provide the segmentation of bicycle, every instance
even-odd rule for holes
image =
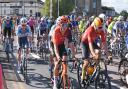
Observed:
[[[10,54],[13,50],[13,40],[11,38],[7,37],[4,39],[3,46],[5,52],[6,52],[8,63],[10,58],[9,57],[9,52]]]
[[[126,57],[121,59],[121,60],[118,67],[118,71],[120,78],[121,82],[127,87],[128,87],[128,84],[126,80],[126,75],[128,75],[128,53],[124,54],[126,55]]]
[[[71,72],[75,69],[76,69],[77,63],[76,57],[74,60],[72,56],[71,49],[69,48],[65,49],[67,50],[68,57],[68,61],[72,62],[68,64],[69,68],[70,73]]]
[[[23,75],[25,83],[27,83],[27,59],[28,61],[26,53],[26,47],[24,46],[23,45],[21,53],[22,55],[21,68],[21,72]]]
[[[60,67],[58,68],[60,68],[59,75],[59,79],[57,81],[57,89],[74,89],[73,82],[72,84],[73,80],[72,82],[71,77],[68,76],[68,73],[64,74],[63,72],[66,70],[63,70],[63,68],[61,64],[63,62],[65,62],[67,65],[69,61],[70,63],[70,60],[66,61],[64,61],[60,60],[59,63]],[[66,80],[65,81],[65,79],[66,79]]]
[[[107,71],[107,67],[105,63],[105,60],[102,58],[101,57],[99,61],[97,64],[94,60],[90,60],[89,63],[88,68],[87,66],[86,77],[87,77],[85,81],[84,82],[83,86],[82,87],[81,79],[82,71],[83,61],[80,61],[77,67],[77,76],[80,89],[83,88],[87,89],[93,82],[95,86],[95,89],[112,89],[111,86],[110,78],[109,77]]]
[[[38,46],[39,51],[38,52],[43,59],[46,60],[47,56],[46,58],[48,51],[49,53],[48,47],[48,43],[46,39],[46,36],[40,36],[39,41],[39,48]]]

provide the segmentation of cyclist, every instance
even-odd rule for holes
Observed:
[[[48,27],[47,23],[44,16],[43,18],[42,16],[41,21],[39,24],[38,29],[37,41],[38,39],[37,44],[37,49],[39,47],[40,37],[41,36],[46,37],[48,33]]]
[[[101,15],[100,13],[98,17],[102,19],[103,21],[103,29],[107,35],[107,26],[106,22],[107,18],[105,14],[101,13]]]
[[[95,17],[96,16],[91,16],[88,20],[85,27],[87,27],[84,29],[87,29],[92,23]]]
[[[34,28],[35,22],[33,18],[34,17],[29,17],[31,18],[27,21],[29,22],[27,22],[31,29],[32,35],[32,39],[34,36]]]
[[[107,32],[110,34],[112,34],[112,30],[114,25],[117,20],[117,16],[116,18],[115,16],[113,20],[108,27]]]
[[[99,49],[102,48],[106,50],[104,51],[108,51],[106,49],[108,49],[104,46],[106,46],[106,36],[103,30],[102,31],[103,21],[101,18],[97,17],[96,17],[92,23],[91,26],[89,26],[83,34],[81,40],[82,50],[82,54],[84,58],[84,62],[82,70],[82,77],[81,75],[82,81],[81,81],[83,85],[85,82],[84,80],[86,79],[86,75],[85,77],[86,73],[85,70],[88,70],[85,68],[87,68],[89,61],[89,57],[90,53],[91,53],[94,59],[98,59],[99,55],[98,56],[99,52]],[[98,37],[101,37],[101,44],[99,48],[99,45],[98,47],[95,41]]]
[[[116,21],[113,27],[112,32],[113,40],[111,44],[112,46],[114,42],[115,43],[116,42],[118,37],[124,36],[125,29],[123,19],[124,19],[123,16],[119,16],[117,20],[119,21]]]
[[[50,31],[48,35],[48,41],[50,53],[50,66],[49,71],[52,71],[52,68],[54,64],[54,61],[56,57],[54,57],[53,49],[52,46],[51,37],[53,33],[53,32],[56,27],[60,22],[61,18],[59,16],[56,20],[54,25],[52,26]],[[52,79],[52,78],[51,77],[51,79]]]
[[[54,84],[53,89],[57,89],[57,81],[59,77],[59,75],[58,64],[61,59],[64,61],[66,60],[67,56],[67,54],[64,43],[66,41],[65,32],[68,26],[68,20],[67,16],[61,16],[61,21],[60,22],[55,28],[51,37],[52,45],[52,46],[54,50],[53,49],[54,57],[55,55],[57,59],[55,60],[53,61],[55,61],[54,74]],[[67,70],[66,67],[67,69],[66,63],[63,62],[62,65],[64,72],[65,70],[64,74],[68,73],[67,72]]]
[[[29,47],[30,49],[30,44],[29,44],[31,40],[32,33],[30,28],[27,24],[27,19],[24,17],[20,19],[20,25],[18,25],[17,30],[18,42],[19,46],[18,51],[18,71],[16,72],[20,73],[20,69],[21,65],[20,67],[21,61],[21,50],[23,46],[26,46],[27,48],[27,53],[26,51],[27,55],[27,60],[29,55],[29,49],[30,51]]]
[[[13,32],[14,34],[14,25],[10,17],[11,16],[6,16],[2,23],[2,33],[4,37],[4,41],[6,37],[7,36],[7,34],[10,39],[12,35],[13,37],[14,38],[13,34],[14,36]]]

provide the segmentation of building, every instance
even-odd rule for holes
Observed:
[[[116,14],[115,9],[113,7],[109,7],[103,6],[102,8],[102,12],[106,14],[106,16],[115,16]]]
[[[77,4],[76,3],[77,11],[80,15],[81,14],[90,15],[88,16],[95,15],[99,15],[97,14],[101,13],[101,0],[76,0]]]
[[[40,8],[42,7],[40,3],[37,2],[37,0],[0,0],[0,16],[10,15],[14,15],[27,16],[31,16],[29,15],[34,16],[40,15]]]

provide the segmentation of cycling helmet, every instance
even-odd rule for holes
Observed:
[[[91,21],[93,21],[95,17],[96,16],[92,16],[88,19]]]
[[[124,19],[123,16],[119,16],[117,20],[120,21]]]
[[[5,18],[6,20],[10,20],[11,19],[10,16],[6,16]]]
[[[61,24],[64,23],[68,23],[68,20],[67,16],[61,16],[60,18],[60,22]]]
[[[20,19],[20,24],[27,24],[27,19],[24,17]]]
[[[101,13],[102,14],[99,14],[98,18],[99,17],[105,22],[107,18],[105,14]]]
[[[102,27],[103,23],[103,20],[101,18],[97,17],[96,17],[93,22],[94,23],[96,27]]]
[[[43,17],[42,16],[41,21],[44,21],[45,19],[45,17]]]
[[[73,21],[76,19],[76,16],[72,14],[70,17],[70,20]]]
[[[113,21],[114,20],[115,22],[118,18],[119,17],[114,17]]]
[[[61,19],[61,17],[58,17],[56,20],[56,24],[60,23]]]

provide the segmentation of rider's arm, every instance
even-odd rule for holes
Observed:
[[[58,46],[57,44],[54,44],[54,48],[55,54],[58,60],[59,59],[60,59],[59,53]]]
[[[56,54],[57,59],[60,59],[58,47],[58,42],[57,38],[58,40],[57,32],[54,31],[52,36],[52,40],[54,45],[55,56]]]
[[[3,21],[2,24],[2,35],[5,28],[5,21]]]
[[[88,36],[89,48],[92,55],[93,56],[95,56],[95,54],[93,46],[91,39],[91,35]]]
[[[105,50],[106,55],[108,56],[108,47],[106,39],[108,38],[106,38],[107,36],[108,35],[103,32],[101,32],[100,36],[101,34],[101,47],[104,51]]]

